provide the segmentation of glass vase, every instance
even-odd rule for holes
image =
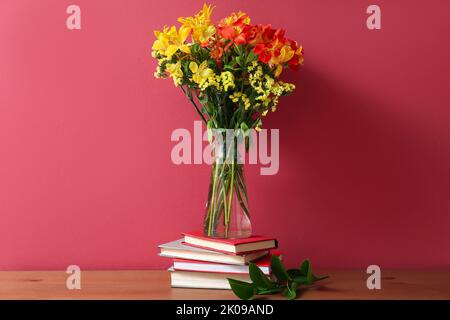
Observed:
[[[215,162],[212,166],[212,170],[205,216],[204,221],[204,235],[209,237],[218,238],[243,238],[250,237],[252,233],[251,222],[249,212],[246,182],[244,174],[244,165],[233,162],[229,163],[221,163]]]

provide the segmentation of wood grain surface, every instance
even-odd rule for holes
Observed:
[[[0,299],[164,299],[236,299],[230,290],[212,290],[171,288],[169,273],[165,271],[149,270],[151,271],[81,271],[81,290],[68,290],[65,285],[68,275],[63,271],[0,271]],[[364,270],[322,270],[319,274],[329,274],[330,278],[312,288],[301,290],[298,295],[298,299],[450,299],[450,270],[406,271],[397,270],[387,271],[382,271],[382,290],[368,290],[366,285],[367,275]],[[269,297],[273,299],[279,299],[283,296],[278,295]]]

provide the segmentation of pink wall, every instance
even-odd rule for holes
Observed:
[[[0,269],[54,269],[77,263],[82,268],[160,268],[168,266],[168,261],[157,256],[157,244],[174,239],[183,231],[198,228],[201,222],[209,174],[208,166],[175,166],[170,162],[171,131],[178,127],[192,128],[196,114],[181,93],[168,81],[157,81],[152,77],[155,65],[150,56],[153,30],[200,9],[201,1],[89,0],[64,1],[58,0],[1,0],[0,9]],[[280,173],[275,176],[259,176],[258,167],[248,168],[250,201],[256,233],[276,235],[290,265],[308,256],[319,267],[365,267],[371,263],[386,267],[450,267],[450,261],[450,89],[449,39],[450,35],[450,1],[376,1],[382,8],[382,31],[369,31],[365,25],[365,10],[372,1],[216,1],[216,19],[238,9],[248,12],[254,21],[286,27],[289,36],[300,41],[305,47],[306,64],[302,71],[288,76],[299,87],[295,94],[282,100],[279,110],[266,123],[266,128],[281,128]],[[82,8],[82,31],[68,31],[65,25],[66,7],[74,2]]]

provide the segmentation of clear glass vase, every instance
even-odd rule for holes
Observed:
[[[204,235],[215,238],[243,238],[250,237],[252,233],[251,222],[249,213],[247,191],[243,164],[234,163],[237,161],[231,161],[231,163],[221,163],[215,162],[212,166],[212,170],[205,216],[204,221]]]

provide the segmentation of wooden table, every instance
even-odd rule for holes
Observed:
[[[212,290],[171,288],[168,271],[81,271],[81,290],[67,290],[66,285],[67,274],[63,271],[6,271],[0,272],[0,299],[165,299],[236,299],[230,290]],[[382,290],[368,290],[366,286],[367,275],[364,270],[321,270],[320,274],[329,274],[330,278],[313,288],[299,292],[298,299],[450,299],[450,270],[408,271],[382,271]],[[280,295],[272,298],[282,298]]]

